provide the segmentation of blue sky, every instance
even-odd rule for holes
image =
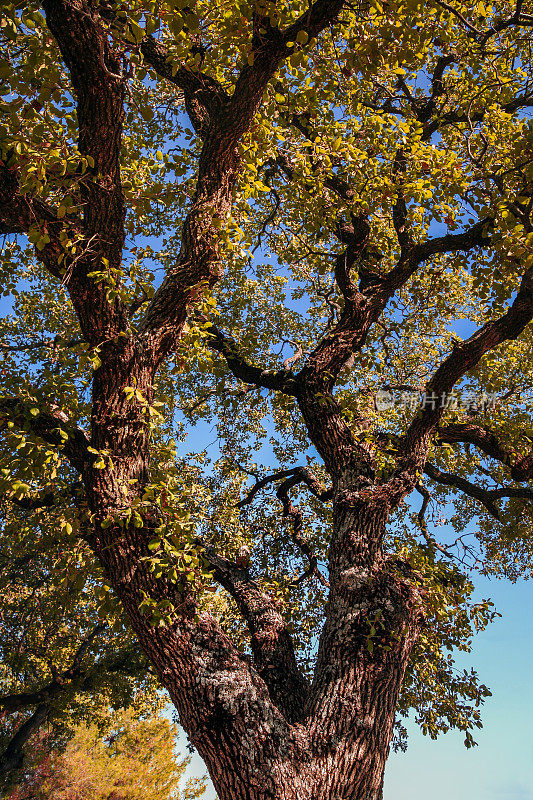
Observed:
[[[435,800],[533,800],[533,738],[531,734],[531,720],[533,709],[531,674],[533,659],[533,582],[522,581],[513,585],[508,581],[477,578],[476,583],[480,596],[491,597],[502,616],[475,639],[472,653],[463,658],[464,666],[471,665],[477,669],[483,682],[491,688],[493,696],[487,699],[482,714],[484,728],[474,734],[479,746],[468,751],[463,744],[463,735],[450,733],[433,742],[411,727],[410,746],[405,754],[392,754],[389,760],[383,800],[425,800],[428,796]]]

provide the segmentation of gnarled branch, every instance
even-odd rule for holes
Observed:
[[[271,482],[282,481],[275,494],[282,503],[283,515],[292,519],[292,539],[301,552],[307,557],[309,564],[303,574],[294,580],[294,584],[300,583],[314,575],[324,587],[329,585],[327,581],[318,568],[318,561],[309,543],[302,534],[303,520],[301,511],[293,506],[288,492],[297,485],[302,483],[306,485],[314,496],[323,501],[332,500],[333,493],[332,489],[326,489],[309,470],[303,467],[297,467],[277,472],[257,480],[244,499],[237,504],[241,508],[251,503],[257,493]]]
[[[289,395],[296,395],[296,381],[294,373],[289,369],[269,370],[250,364],[241,354],[238,346],[234,339],[221,331],[215,325],[210,325],[206,332],[208,334],[207,345],[223,356],[230,370],[237,378],[245,383],[252,384],[259,387],[276,390]]]
[[[294,479],[291,487],[303,482],[309,488],[312,494],[323,501],[329,501],[332,497],[332,489],[326,489],[310,471],[304,467],[296,467],[277,472],[257,480],[244,499],[238,503],[238,507],[241,508],[251,503],[256,494],[262,489],[270,483],[290,477]]]
[[[528,500],[533,500],[533,489],[525,487],[514,487],[510,486],[506,487],[490,489],[486,489],[475,484],[457,475],[443,471],[434,465],[426,462],[424,471],[431,479],[440,484],[453,487],[458,489],[468,496],[482,503],[492,516],[500,522],[500,516],[498,508],[495,504],[496,501],[506,498],[518,498]]]
[[[247,624],[250,633],[252,650],[257,671],[267,685],[272,701],[282,712],[290,722],[296,722],[302,717],[309,688],[307,682],[298,669],[292,640],[285,621],[275,598],[268,596],[250,576],[247,566],[241,566],[217,554],[214,548],[206,547],[204,551],[205,557],[212,568],[214,577],[234,599]]]

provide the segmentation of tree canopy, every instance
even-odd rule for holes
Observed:
[[[132,648],[132,635],[172,699],[222,798],[378,798],[396,714],[396,746],[405,746],[402,718],[411,713],[429,736],[458,727],[470,747],[487,689],[473,672],[457,671],[453,658],[494,615],[491,602],[474,600],[474,571],[513,579],[532,573],[531,322],[533,315],[533,78],[531,68],[532,3],[396,0],[291,2],[46,0],[42,3],[4,2],[1,25],[0,232],[5,237],[1,265],[6,314],[0,322],[1,398],[2,581],[7,590],[1,642],[25,639],[25,670],[15,649],[6,662],[7,694],[34,693],[31,714],[40,706],[40,691],[73,665],[89,639],[104,685],[115,688],[115,648]],[[61,664],[43,656],[50,639],[36,619],[49,619]]]
[[[58,741],[63,741],[77,723],[100,722],[108,707],[127,708],[142,689],[145,710],[159,706],[158,685],[123,618],[117,605],[102,585],[101,575],[94,571],[95,563],[88,562],[79,543],[65,531],[58,537],[52,517],[21,514],[19,506],[9,509],[5,503],[0,544],[2,599],[1,603],[0,646],[2,665],[0,676],[0,762],[1,786],[5,788],[18,778],[38,733],[45,726]],[[143,710],[137,697],[138,714]]]

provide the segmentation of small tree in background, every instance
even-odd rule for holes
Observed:
[[[84,546],[64,530],[59,529],[42,512],[26,513],[17,505],[3,502],[0,529],[0,654],[2,665],[0,672],[0,789],[5,790],[25,766],[25,757],[42,726],[54,730],[53,739],[58,743],[65,738],[76,724],[99,722],[107,707],[126,708],[135,700],[138,713],[142,711],[139,698],[141,692],[146,713],[153,713],[161,703],[157,682],[118,606],[102,587],[101,576],[94,562],[85,558]]]
[[[43,731],[33,739],[31,754],[27,760],[24,777],[7,796],[7,800],[198,800],[205,792],[205,779],[189,779],[181,791],[180,787],[189,758],[179,759],[176,752],[176,726],[158,714],[140,717],[133,707],[128,710],[112,713],[98,725],[94,723],[77,725],[71,733],[71,737],[64,748],[55,747],[54,736]]]

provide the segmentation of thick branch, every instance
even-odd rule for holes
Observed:
[[[52,276],[60,278],[62,274],[62,268],[58,261],[59,257],[65,253],[60,240],[60,234],[64,227],[64,221],[58,219],[55,211],[51,208],[39,197],[31,197],[26,194],[20,194],[18,173],[16,167],[8,168],[0,160],[0,234],[27,234],[31,228],[37,228],[51,240],[40,249],[35,247],[35,256],[45,267]],[[77,224],[71,220],[69,224],[73,226]]]
[[[65,691],[69,684],[85,674],[82,668],[82,662],[88,650],[97,636],[105,629],[105,625],[98,625],[84,637],[77,650],[69,667],[56,677],[48,684],[39,690],[31,693],[21,693],[0,697],[0,708],[10,713],[32,706],[44,703],[48,704],[58,695]]]
[[[0,776],[5,777],[11,772],[21,768],[24,762],[24,748],[31,736],[39,730],[46,720],[49,713],[49,705],[46,703],[41,703],[35,710],[28,720],[23,723],[16,732],[4,750],[0,755]]]
[[[48,685],[33,693],[22,693],[0,697],[0,708],[9,713],[13,713],[27,708],[31,706],[37,706],[31,717],[22,724],[13,737],[0,757],[0,774],[7,775],[10,771],[18,769],[23,765],[24,757],[24,748],[30,737],[42,726],[49,714],[52,701],[59,695],[64,692],[71,683],[82,675],[82,661],[94,638],[104,629],[104,625],[98,625],[86,636],[78,648],[70,667],[57,677]]]
[[[459,476],[445,472],[427,462],[424,468],[424,472],[433,480],[443,485],[450,486],[458,489],[468,496],[472,497],[482,503],[492,516],[499,520],[499,513],[497,508],[494,503],[494,499],[491,492],[482,488]]]
[[[89,169],[79,186],[84,213],[85,252],[83,257],[75,260],[67,284],[84,333],[92,341],[109,338],[126,327],[126,312],[120,301],[110,304],[107,299],[105,283],[98,283],[87,277],[88,272],[103,270],[102,258],[107,259],[110,269],[120,269],[125,233],[124,228],[125,208],[120,176],[120,152],[124,112],[125,78],[122,74],[122,57],[111,48],[102,22],[92,4],[82,0],[44,0],[43,4],[49,29],[55,38],[70,74],[77,100],[77,116],[79,128],[78,148],[81,154],[93,160],[95,166]]]
[[[533,269],[528,269],[524,275],[517,296],[508,311],[497,319],[488,323],[477,331],[468,339],[455,345],[450,355],[443,361],[426,386],[426,394],[430,397],[441,397],[450,393],[457,381],[479,362],[483,355],[505,341],[517,338],[533,317]],[[430,402],[420,412],[412,422],[402,442],[400,462],[397,475],[409,476],[409,481],[413,481],[416,471],[422,467],[427,455],[431,435],[441,418],[445,410],[442,403]]]
[[[283,36],[285,42],[296,41],[299,32],[306,32],[310,38],[315,38],[327,27],[334,23],[343,9],[349,5],[345,0],[316,0],[289,28],[284,31]]]
[[[31,717],[21,725],[0,757],[0,775],[4,775],[23,766],[25,753],[24,748],[31,736],[37,732],[50,715],[54,700],[63,693],[73,688],[77,691],[90,692],[94,690],[96,676],[117,673],[132,676],[138,675],[140,663],[138,656],[138,648],[133,651],[128,647],[104,656],[88,668],[84,668],[82,662],[87,651],[96,636],[105,629],[103,625],[98,625],[87,635],[80,645],[69,668],[58,675],[46,687],[31,693],[21,693],[0,697],[0,708],[5,714],[17,713],[33,706],[37,706]]]
[[[231,372],[240,380],[246,383],[265,388],[272,389],[291,395],[296,394],[296,385],[294,373],[290,370],[285,369],[279,370],[268,370],[252,365],[240,354],[238,345],[231,337],[223,333],[214,326],[210,326],[207,330],[208,337],[207,342],[208,346],[223,356]]]
[[[488,428],[473,422],[466,423],[449,423],[438,428],[438,436],[443,442],[472,444],[487,455],[510,468],[511,477],[517,481],[530,480],[533,476],[533,454],[523,456],[504,447],[496,433]]]
[[[371,326],[377,321],[391,296],[400,289],[422,263],[437,254],[465,251],[489,244],[484,234],[492,219],[482,220],[460,234],[452,234],[431,239],[421,244],[409,246],[409,238],[404,226],[401,198],[400,197],[394,211],[395,222],[404,252],[397,265],[385,275],[370,274],[359,287],[366,293],[356,292],[349,278],[350,264],[347,253],[337,257],[335,273],[339,287],[345,296],[345,306],[338,323],[317,346],[310,356],[307,365],[297,377],[300,384],[323,377],[326,392],[332,390],[337,376],[354,352],[363,346]]]
[[[173,65],[167,61],[168,53],[162,44],[156,40],[151,35],[143,39],[141,43],[141,51],[145,60],[155,71],[159,76],[176,85],[184,94],[186,111],[196,132],[203,138],[207,136],[212,126],[223,107],[230,99],[218,81],[198,70],[193,70],[184,65],[180,66],[173,75]]]
[[[247,566],[242,566],[218,555],[213,548],[207,547],[204,552],[206,558],[213,570],[214,577],[228,592],[236,602],[240,612],[246,621],[250,633],[252,650],[257,671],[266,684],[273,702],[282,712],[290,722],[296,722],[302,717],[308,692],[307,682],[298,669],[291,637],[287,628],[287,624],[280,610],[276,599],[266,594],[250,576]]]
[[[187,86],[191,111],[204,137],[204,144],[199,162],[198,178],[193,205],[184,223],[179,261],[175,268],[169,272],[148,307],[140,327],[154,353],[154,360],[159,361],[175,348],[183,329],[189,305],[208,287],[213,286],[221,276],[222,270],[219,260],[218,229],[213,219],[224,220],[228,217],[232,202],[231,194],[241,168],[241,157],[236,149],[243,135],[249,130],[268,84],[282,61],[292,53],[294,46],[288,48],[287,43],[296,41],[298,30],[306,31],[311,38],[316,36],[337,18],[346,0],[318,0],[284,34],[270,24],[263,28],[255,25],[252,43],[251,58],[241,71],[236,81],[233,94],[226,101],[216,88],[217,97],[225,100],[216,112],[218,100],[214,100],[215,85],[209,78],[199,77],[203,85],[196,91]],[[183,88],[190,77],[182,72],[180,78]],[[193,107],[195,97],[198,105]]]
[[[88,681],[95,670],[91,668],[87,669],[83,667],[83,660],[96,637],[106,629],[102,623],[92,629],[83,639],[78,647],[69,667],[59,674],[49,683],[37,691],[0,696],[0,708],[9,713],[13,713],[42,703],[49,705],[54,698],[68,689],[74,682],[79,680]],[[113,672],[122,671],[126,665],[126,659],[123,654],[116,654],[109,662],[105,662],[107,672]],[[131,660],[131,654],[127,653],[128,657]],[[101,665],[97,665],[99,670]]]
[[[515,487],[509,486],[500,488],[486,489],[475,484],[457,475],[443,471],[430,463],[426,463],[424,470],[427,475],[433,480],[440,484],[456,488],[468,496],[482,503],[489,512],[495,519],[500,520],[500,516],[498,508],[495,504],[496,501],[506,498],[516,498],[528,500],[533,500],[533,490],[526,487]]]
[[[478,247],[486,247],[490,245],[490,239],[487,233],[493,223],[492,218],[484,218],[460,233],[436,237],[410,247],[395,267],[386,274],[379,289],[379,294],[385,295],[387,299],[405,283],[422,263],[439,254],[455,253],[460,251],[467,252]],[[401,225],[401,215],[397,212],[396,223]]]

